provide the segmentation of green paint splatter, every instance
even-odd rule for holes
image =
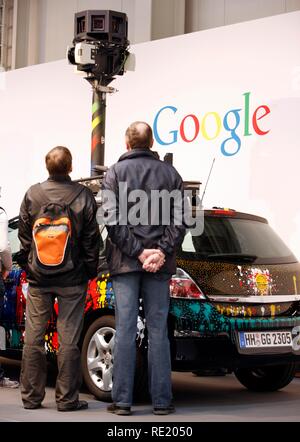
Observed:
[[[189,305],[190,310],[196,314],[200,314],[199,313],[201,309],[200,305],[197,303],[193,303]]]

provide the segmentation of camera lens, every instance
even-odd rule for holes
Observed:
[[[86,21],[85,17],[79,17],[77,20],[77,33],[80,34],[86,32]]]
[[[92,31],[104,31],[105,29],[105,20],[103,16],[93,16],[92,19]]]

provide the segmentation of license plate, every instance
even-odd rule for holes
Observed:
[[[239,332],[239,338],[240,348],[253,348],[284,347],[292,347],[292,336],[291,331],[281,331],[273,332],[257,332],[253,333],[249,332]]]

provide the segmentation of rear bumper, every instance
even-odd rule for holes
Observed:
[[[199,368],[218,368],[223,367],[232,370],[241,367],[252,367],[266,365],[275,365],[293,362],[300,362],[300,345],[293,348],[265,349],[255,349],[240,350],[238,342],[238,333],[242,331],[247,332],[291,330],[293,338],[300,340],[300,316],[290,317],[261,317],[243,318],[231,317],[220,314],[212,303],[195,301],[188,302],[179,299],[172,302],[170,319],[171,329],[171,346],[173,366],[173,370],[191,370]]]
[[[224,336],[199,338],[175,338],[171,340],[172,365],[172,369],[176,371],[190,371],[198,369],[206,369],[225,368],[232,371],[238,368],[278,365],[295,362],[300,364],[300,351],[285,351],[273,353],[269,351],[260,354],[252,350],[247,354],[243,354],[239,353],[237,346],[229,336]]]

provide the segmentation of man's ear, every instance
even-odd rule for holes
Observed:
[[[152,149],[154,144],[154,140],[152,137],[152,140],[150,144],[150,149]]]
[[[127,141],[126,143],[126,147],[127,151],[131,151],[132,150],[131,147]]]

